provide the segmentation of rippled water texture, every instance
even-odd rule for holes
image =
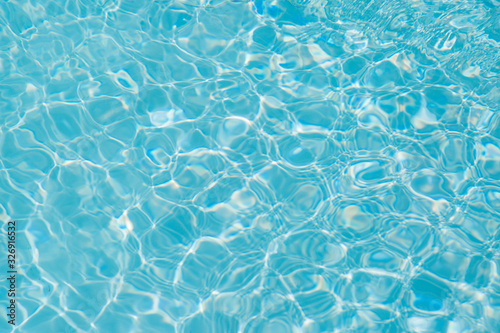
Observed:
[[[474,1],[346,1],[147,1],[116,0],[22,1],[0,2],[0,216],[18,221],[19,286],[17,332],[178,332],[182,333],[401,332],[500,332],[500,3],[496,0]],[[2,310],[1,332],[11,331]],[[6,283],[1,282],[0,293],[6,295]]]

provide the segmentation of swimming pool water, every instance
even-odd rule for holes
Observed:
[[[17,221],[18,284],[16,328],[8,324],[3,310],[0,332],[178,332],[182,333],[397,332],[500,332],[500,3],[496,0],[473,1],[435,0],[375,1],[371,0],[139,1],[124,0],[30,1],[0,1],[0,217]],[[6,305],[7,284],[1,283],[2,307]],[[2,275],[8,269],[1,259]]]

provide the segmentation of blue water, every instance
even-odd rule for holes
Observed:
[[[384,1],[353,0],[157,1],[106,0],[28,1],[0,1],[0,215],[3,222],[16,219],[18,267],[17,324],[14,330],[1,311],[0,332],[167,332],[192,333],[441,332],[500,332],[500,4],[498,0]],[[0,297],[2,308],[6,309],[6,235],[3,231]]]

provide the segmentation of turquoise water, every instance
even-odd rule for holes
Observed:
[[[17,220],[18,287],[16,332],[176,332],[183,333],[412,332],[500,332],[500,3],[496,0],[474,1],[325,1],[276,0],[272,1],[0,1],[0,214],[2,221]],[[3,310],[0,332],[13,331]],[[7,282],[0,285],[2,308],[6,306]],[[7,270],[6,258],[0,261],[3,282]]]

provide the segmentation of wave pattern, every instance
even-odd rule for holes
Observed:
[[[0,214],[24,226],[18,234],[22,278],[20,287],[18,332],[306,332],[500,332],[500,324],[500,50],[500,4],[495,0],[476,1],[426,0],[392,2],[323,0],[183,1],[80,0],[76,1],[12,1],[0,3]],[[9,330],[2,320],[0,331]]]

